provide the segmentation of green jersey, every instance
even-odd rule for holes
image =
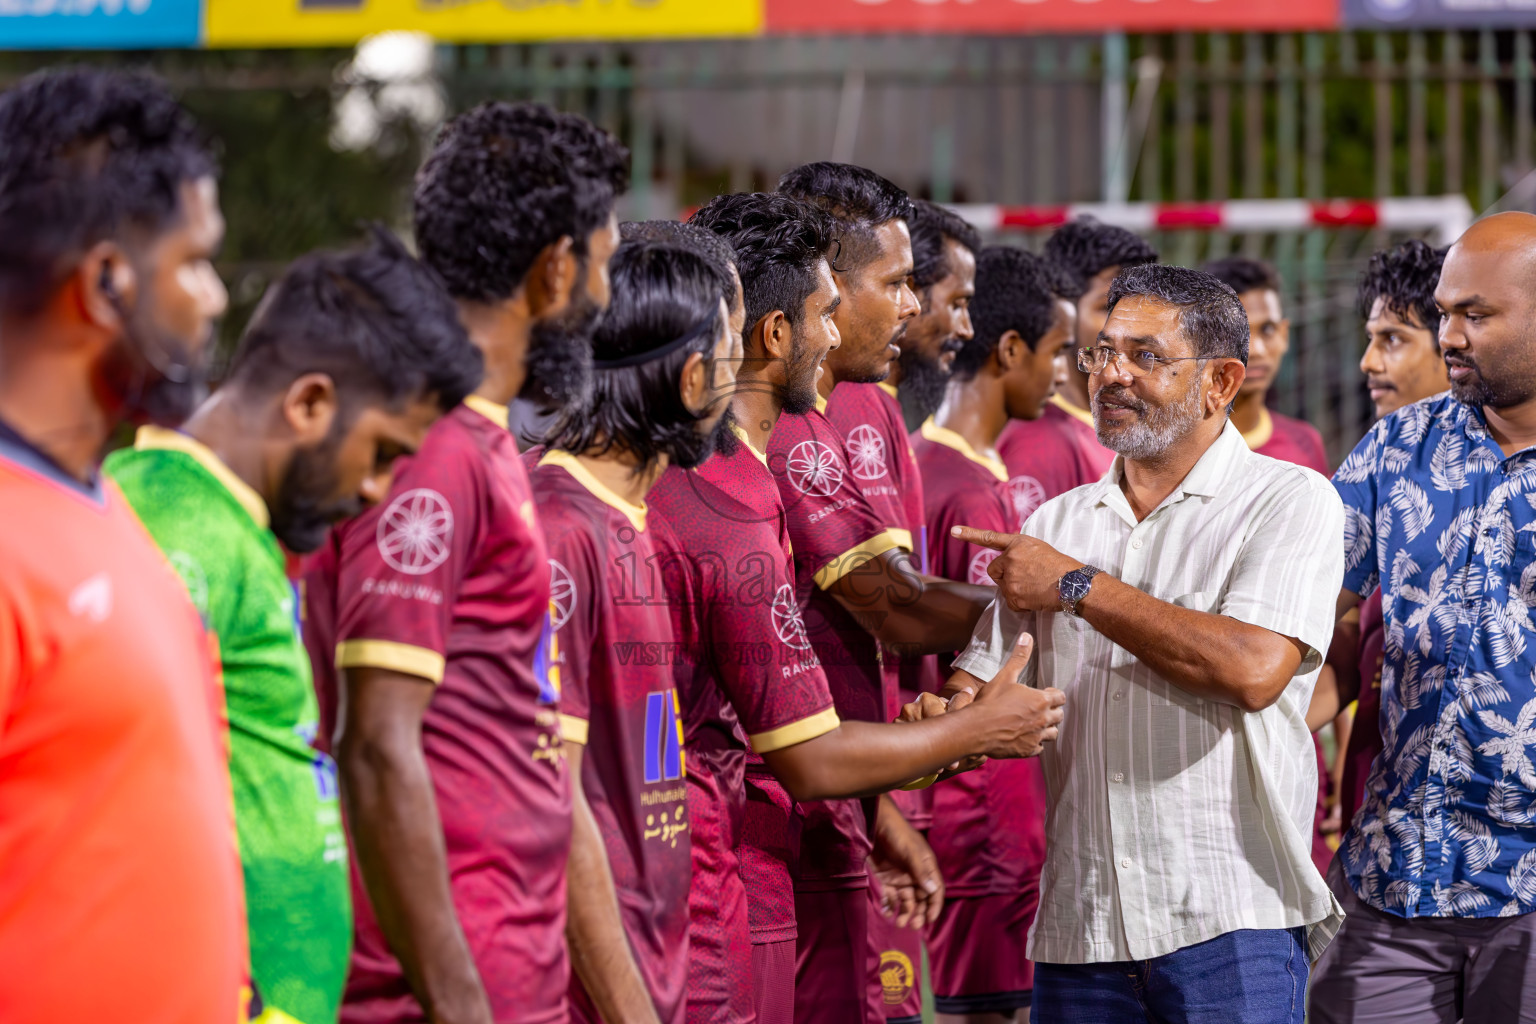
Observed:
[[[333,763],[312,748],[318,715],[308,658],[300,636],[295,589],[286,572],[284,554],[268,528],[268,511],[262,499],[204,446],[183,434],[147,427],[140,430],[135,447],[109,456],[105,466],[180,576],[218,644],[229,723],[230,768],[239,848],[244,874],[252,972],[262,1003],[305,1024],[332,1024],[336,1019],[349,961],[352,930],[347,855]]]

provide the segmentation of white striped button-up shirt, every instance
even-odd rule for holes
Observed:
[[[1042,756],[1049,794],[1046,861],[1028,955],[1041,962],[1084,963],[1151,959],[1235,930],[1307,927],[1314,959],[1337,930],[1343,914],[1310,857],[1317,779],[1315,753],[1304,717],[1332,632],[1342,573],[1342,504],[1327,479],[1310,470],[1252,453],[1231,423],[1170,496],[1139,524],[1120,486],[1121,458],[1100,482],[1073,489],[1038,508],[1022,530],[1162,601],[1247,622],[1299,640],[1309,649],[1279,701],[1257,714],[1188,693],[1164,680],[1085,621],[1058,611],[1018,614],[999,602],[989,608],[956,665],[984,680],[993,677],[1022,628],[1037,639],[1026,682],[1059,687],[1067,697],[1059,738]]]

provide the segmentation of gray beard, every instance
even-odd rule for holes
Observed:
[[[1200,376],[1197,372],[1193,377],[1186,395],[1175,404],[1155,407],[1141,401],[1136,408],[1139,418],[1131,424],[1106,430],[1099,417],[1102,411],[1099,399],[1104,390],[1095,393],[1093,404],[1096,434],[1100,443],[1128,460],[1142,462],[1157,461],[1195,428],[1201,418],[1202,405],[1199,386]]]

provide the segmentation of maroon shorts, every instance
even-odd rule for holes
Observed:
[[[1030,1006],[1034,968],[1026,954],[1027,938],[1038,904],[1038,889],[1031,885],[1027,890],[1004,894],[948,898],[937,922],[928,931],[931,982],[937,1012],[950,1014],[1009,1013]]]
[[[753,952],[750,938],[747,899],[735,853],[701,841],[692,847],[693,876],[689,896],[689,954],[686,1020],[690,1024],[743,1024],[752,1020],[753,983],[752,976]]]
[[[920,930],[899,927],[883,915],[875,889],[871,885],[868,926],[868,990],[871,1015],[887,1024],[921,1024],[921,996],[920,981],[923,935]]]
[[[754,943],[751,951],[754,1005],[758,1024],[794,1024],[794,998],[796,979],[796,939],[789,939],[770,943]]]
[[[884,1024],[883,1016],[871,1016],[866,956],[868,952],[867,924],[870,908],[867,885],[856,888],[795,893],[797,929],[794,1024]]]

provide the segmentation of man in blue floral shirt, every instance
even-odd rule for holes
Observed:
[[[1381,420],[1345,461],[1333,479],[1345,505],[1346,570],[1340,612],[1381,586],[1386,636],[1381,688],[1383,750],[1372,768],[1364,799],[1328,876],[1349,917],[1314,972],[1310,1019],[1315,1022],[1536,1022],[1536,674],[1536,275],[1536,216],[1513,212],[1477,223],[1447,254],[1435,298],[1444,313],[1439,332],[1452,392],[1409,405]]]

